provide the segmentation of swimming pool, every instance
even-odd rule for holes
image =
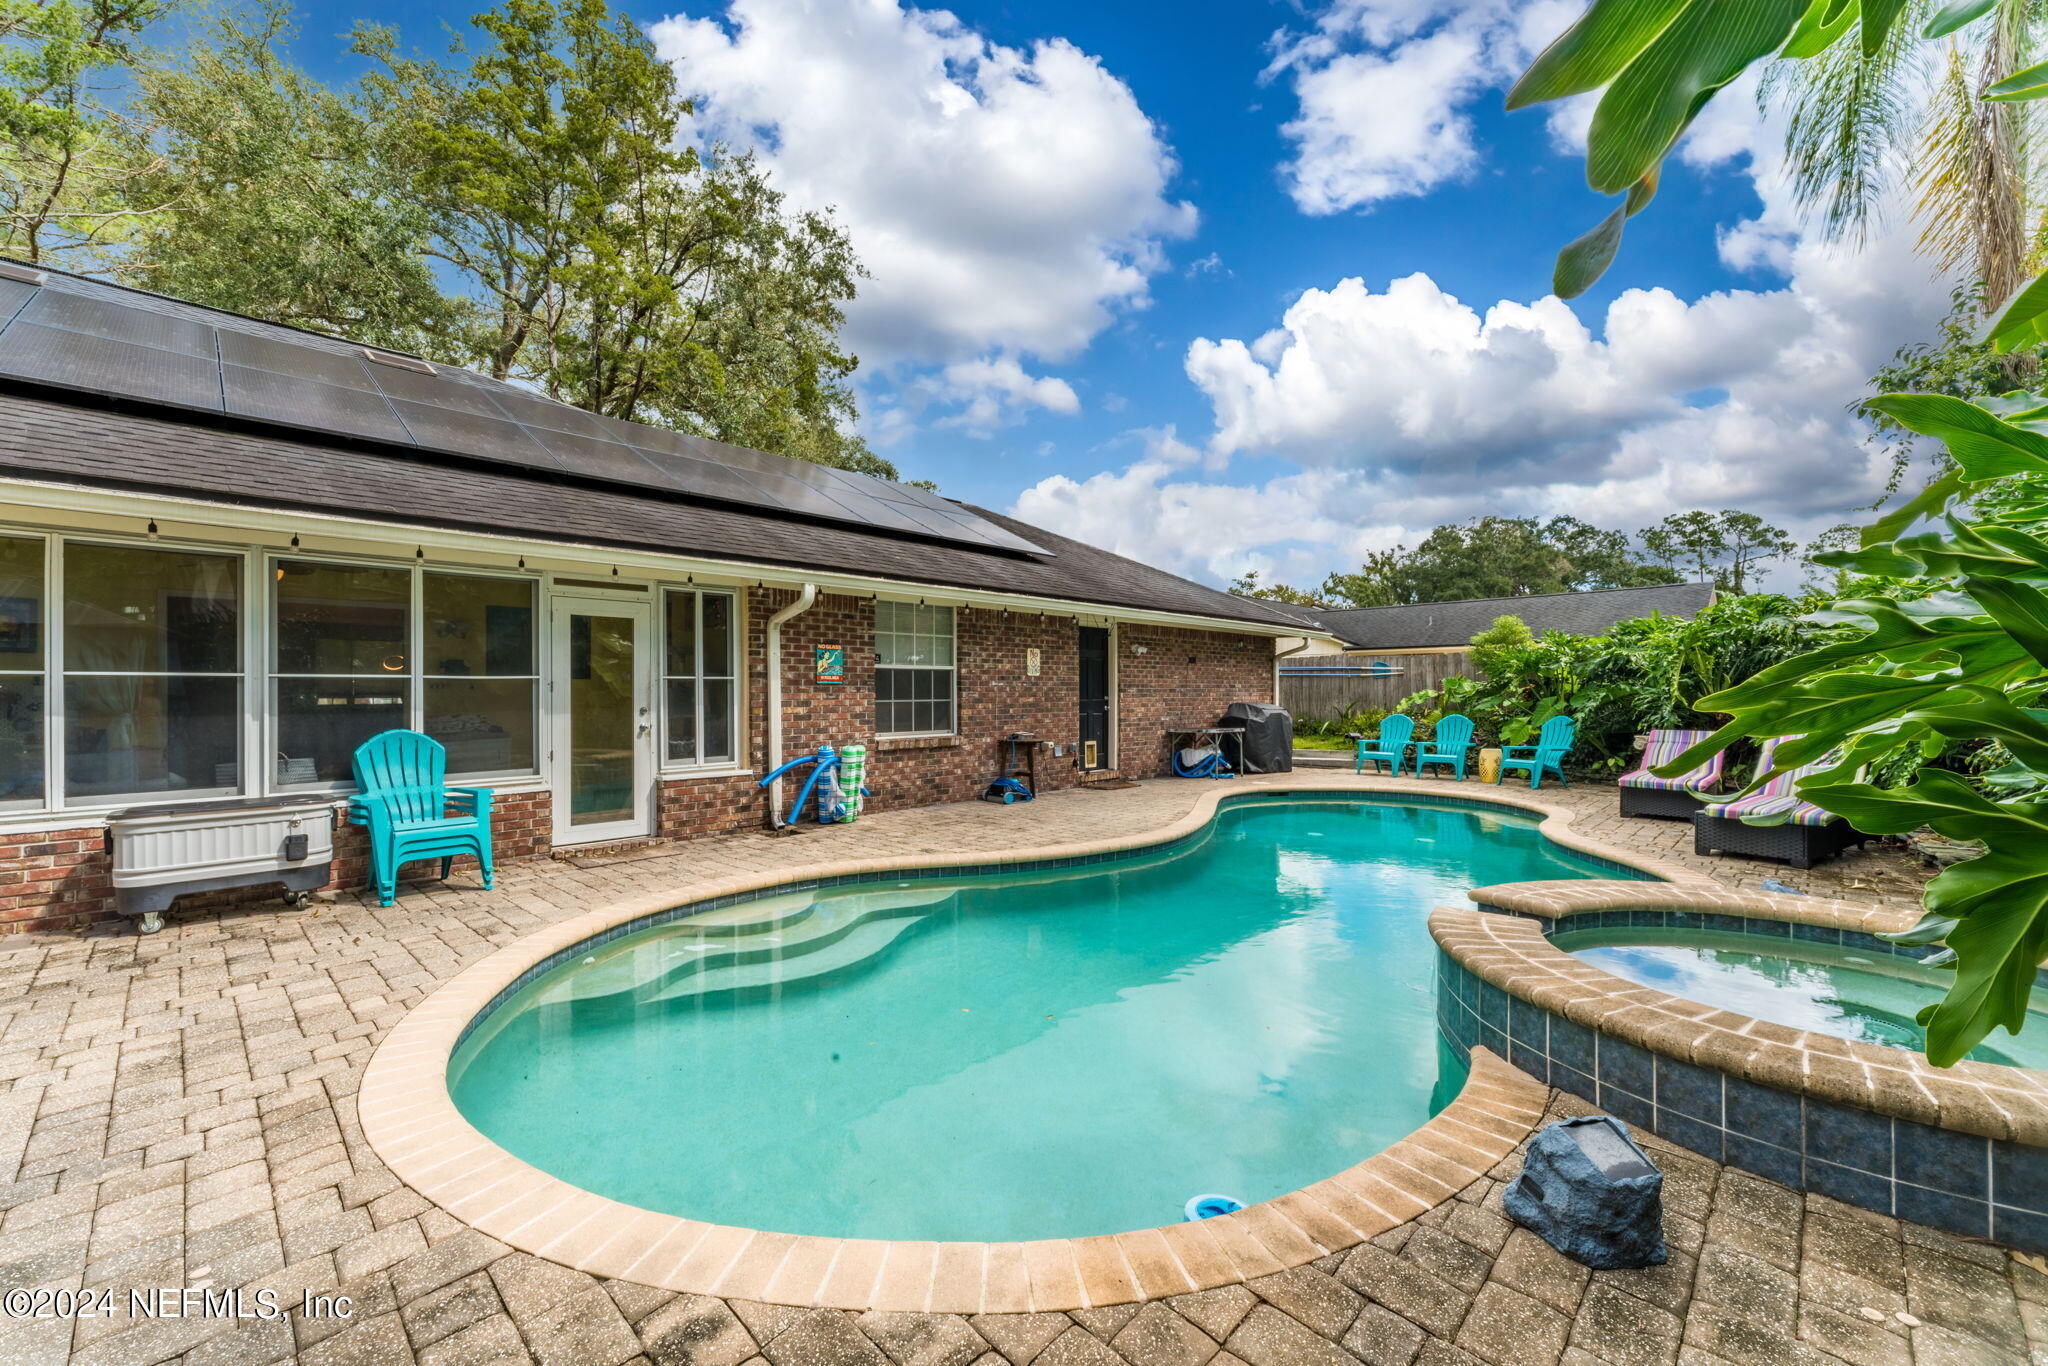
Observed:
[[[1563,930],[1552,936],[1554,946],[1630,981],[1694,1001],[1787,1026],[1862,1042],[1922,1051],[1925,1033],[1914,1020],[1920,1008],[1940,1001],[1952,979],[1949,973],[1921,966],[1914,955],[1730,931],[1619,927],[1581,931]],[[1999,1031],[1966,1056],[1977,1061],[2048,1068],[2048,1020],[2040,1010],[2029,1010],[2029,1027],[2018,1037]]]
[[[1256,1202],[1313,1183],[1405,1137],[1455,1093],[1464,1073],[1435,1030],[1429,910],[1475,885],[1546,878],[1632,876],[1545,841],[1532,818],[1498,809],[1321,796],[1235,799],[1201,838],[1174,849],[1061,870],[859,883],[770,897],[631,934],[579,955],[507,999],[472,1031],[449,1064],[450,1091],[463,1117],[499,1146],[566,1182],[636,1206],[722,1224],[843,1237],[979,1241],[1081,1236],[1172,1223],[1189,1197],[1215,1191]]]

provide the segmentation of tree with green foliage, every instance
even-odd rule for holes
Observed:
[[[1231,581],[1228,591],[1237,596],[1279,602],[1287,604],[1315,608],[1326,608],[1329,604],[1322,598],[1282,583],[1263,583],[1260,570],[1253,569]]]
[[[425,207],[405,190],[403,138],[389,116],[320,84],[286,62],[280,49],[292,34],[287,4],[275,0],[253,14],[227,13],[211,17],[187,46],[140,68],[137,103],[157,129],[164,160],[142,184],[145,195],[178,204],[178,209],[143,219],[117,271],[129,283],[214,306],[405,351],[432,351],[454,315],[423,255],[432,223]]]
[[[1641,534],[1646,551],[1661,565],[1675,572],[1683,569],[1697,582],[1713,582],[1720,591],[1738,594],[1747,592],[1756,570],[1770,561],[1792,557],[1799,548],[1783,530],[1748,512],[1725,509],[1717,513],[1694,510],[1668,516]]]
[[[1468,660],[1485,678],[1496,680],[1505,677],[1509,671],[1510,661],[1533,644],[1535,639],[1526,623],[1517,616],[1506,614],[1496,617],[1489,627],[1475,634],[1470,640]]]
[[[146,32],[172,11],[171,0],[0,0],[0,253],[33,263],[65,267],[96,262],[126,241],[140,222],[170,210],[177,199],[152,182],[161,162],[146,124],[123,99]]]
[[[1405,549],[1398,546],[1391,550],[1368,551],[1357,570],[1346,573],[1332,573],[1325,578],[1320,591],[1322,600],[1349,608],[1360,608],[1393,605],[1404,600],[1401,576]]]

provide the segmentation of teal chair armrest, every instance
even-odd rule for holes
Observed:
[[[491,812],[494,794],[492,789],[485,787],[449,787],[447,791],[447,798],[451,805],[482,818],[487,818]]]
[[[382,796],[372,793],[355,795],[348,798],[348,818],[351,824],[368,827],[373,833],[390,830],[394,825],[388,803]]]

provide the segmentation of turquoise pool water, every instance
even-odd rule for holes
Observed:
[[[1692,1000],[1784,1025],[1857,1041],[1923,1051],[1925,1033],[1914,1021],[1919,1010],[1942,999],[1951,975],[1897,955],[1742,933],[1645,928],[1570,931],[1553,936],[1555,946],[1628,980]],[[2017,1037],[1999,1030],[1967,1056],[1977,1061],[2048,1068],[2048,1020],[2040,1010],[2029,1010],[2027,1028]]]
[[[1432,906],[1463,903],[1468,886],[1539,878],[1620,876],[1544,841],[1530,819],[1441,806],[1348,800],[1241,799],[1226,806],[1204,840],[1175,851],[1054,872],[863,884],[768,899],[623,937],[545,975],[482,1022],[451,1063],[451,1092],[468,1121],[509,1151],[566,1181],[631,1204],[706,1220],[795,1233],[899,1239],[1005,1240],[1098,1234],[1175,1222],[1189,1197],[1214,1191],[1254,1202],[1315,1182],[1384,1148],[1422,1124],[1464,1081],[1434,1027]]]

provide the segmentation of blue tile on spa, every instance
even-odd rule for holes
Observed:
[[[1801,1098],[1796,1094],[1757,1084],[1729,1075],[1724,1081],[1725,1125],[1730,1131],[1754,1140],[1792,1149],[1796,1154],[1801,1148]]]
[[[1990,1140],[1905,1120],[1894,1120],[1894,1174],[1899,1181],[1975,1200],[1989,1199]]]
[[[1553,1060],[1549,1084],[1590,1104],[1597,1103],[1597,1085],[1591,1075],[1578,1071]]]
[[[1555,1016],[1550,1019],[1548,1051],[1554,1060],[1578,1072],[1590,1074],[1595,1070],[1595,1035],[1591,1030],[1566,1018]]]
[[[1801,1185],[1801,1160],[1798,1151],[1753,1139],[1730,1131],[1725,1137],[1724,1162],[1765,1178],[1796,1189]]]
[[[2048,1214],[1998,1205],[1993,1207],[1993,1239],[2002,1244],[2037,1254],[2048,1254]]]
[[[1511,998],[1509,1004],[1509,1034],[1511,1039],[1538,1050],[1547,1050],[1547,1012],[1536,1006],[1516,998]]]
[[[1596,1101],[1602,1109],[1632,1125],[1654,1129],[1654,1112],[1650,1101],[1603,1083]]]
[[[1746,917],[1744,921],[1744,932],[1749,934],[1783,938],[1791,938],[1791,927],[1788,922],[1764,918]]]
[[[1477,1005],[1480,1017],[1488,1025],[1505,1033],[1508,1026],[1508,997],[1504,991],[1490,983],[1481,981]]]
[[[1804,1163],[1804,1184],[1806,1189],[1852,1205],[1886,1214],[1891,1213],[1892,1182],[1865,1171],[1809,1158]]]
[[[1985,1238],[1990,1236],[1990,1206],[1987,1201],[1967,1199],[1953,1194],[1901,1182],[1894,1184],[1895,1213],[1898,1218],[1967,1237]]]
[[[1646,1100],[1654,1099],[1654,1055],[1639,1046],[1603,1034],[1598,1041],[1598,1076],[1603,1086],[1613,1086],[1630,1092]]]
[[[1516,1039],[1510,1038],[1508,1060],[1510,1064],[1540,1082],[1548,1084],[1549,1063],[1545,1054]]]
[[[1811,1100],[1805,1107],[1805,1151],[1807,1158],[1852,1167],[1889,1179],[1892,1174],[1892,1122],[1890,1117],[1839,1105]]]
[[[1717,1126],[1660,1106],[1656,1110],[1654,1128],[1658,1134],[1671,1142],[1718,1163],[1724,1161],[1723,1152],[1724,1131]]]
[[[2048,1149],[2001,1141],[1992,1143],[1992,1195],[1997,1204],[2037,1212],[2048,1218]]]
[[[1659,1055],[1655,1060],[1657,1090],[1655,1099],[1660,1111],[1668,1109],[1719,1127],[1723,1123],[1722,1074],[1679,1060]]]
[[[1794,924],[1792,933],[1795,940],[1831,945],[1840,944],[1841,932],[1837,927],[1821,925]]]
[[[1508,1054],[1508,1042],[1505,1033],[1481,1021],[1479,1028],[1479,1032],[1474,1041],[1477,1046],[1483,1046],[1504,1060]]]

